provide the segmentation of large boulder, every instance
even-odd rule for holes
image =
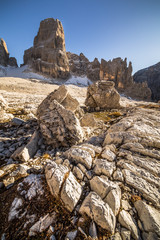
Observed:
[[[68,92],[66,87],[63,84],[59,89],[49,94],[47,98],[43,100],[43,101],[38,108],[37,113],[38,118],[41,131],[47,143],[53,145],[54,147],[65,146],[65,147],[70,146],[79,142],[83,140],[83,134],[81,126],[79,121],[75,114],[78,110],[79,108],[79,104],[77,100],[73,98],[72,97]]]
[[[36,37],[34,39],[34,43],[33,47],[29,49],[24,52],[24,64],[28,64],[32,66],[35,70],[52,76],[54,78],[61,78],[66,79],[69,75],[69,64],[68,59],[66,54],[65,45],[64,32],[62,24],[59,20],[51,18],[49,18],[42,21],[41,21],[38,33]]]
[[[87,90],[87,96],[85,102],[86,106],[88,106],[95,109],[97,108],[104,109],[120,108],[120,102],[119,104],[120,98],[120,96],[114,87],[114,82],[110,81],[99,81],[89,86]]]
[[[136,83],[142,83],[147,82],[148,86],[151,90],[152,94],[152,100],[156,101],[160,100],[160,62],[156,64],[147,68],[140,70],[134,74],[133,78]]]

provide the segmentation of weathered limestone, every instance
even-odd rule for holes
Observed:
[[[115,146],[113,145],[106,145],[104,149],[103,150],[102,154],[101,154],[103,158],[107,159],[107,160],[112,162],[113,161],[114,161],[116,157],[115,150]]]
[[[135,223],[135,222],[131,216],[127,211],[123,210],[121,211],[120,211],[119,215],[118,220],[122,226],[126,228],[131,231],[131,233],[132,237],[136,240],[139,240],[140,238],[138,229]]]
[[[29,236],[31,237],[37,235],[37,233],[41,233],[47,229],[52,223],[56,221],[56,215],[54,211],[53,213],[45,215],[45,216],[40,218],[38,222],[37,222],[30,228],[29,232]]]
[[[64,107],[55,100],[53,100],[48,107],[47,104],[45,109],[44,107],[41,113],[38,110],[38,118],[40,127],[42,134],[45,139],[47,143],[55,147],[64,146],[64,147],[71,146],[83,140],[83,134],[79,121],[73,112],[64,108]]]
[[[86,99],[85,104],[91,108],[96,109],[96,108],[105,109],[120,108],[120,102],[119,104],[120,99],[120,95],[118,93],[114,88],[114,82],[110,81],[99,81],[89,86],[87,90],[87,95]]]
[[[71,212],[72,212],[78,201],[79,201],[82,191],[81,185],[79,184],[72,173],[70,171],[69,175],[63,185],[61,193],[61,198],[64,203],[66,208]]]
[[[65,46],[64,33],[62,24],[58,19],[54,20],[53,18],[49,18],[42,21],[41,21],[38,33],[36,37],[34,39],[34,43],[33,47],[29,49],[24,52],[24,64],[28,64],[32,66],[35,70],[52,76],[54,78],[61,78],[66,79],[69,75],[69,64],[68,59],[66,53]]]
[[[71,158],[73,161],[74,162],[78,164],[79,163],[83,164],[87,169],[90,169],[92,165],[92,158],[89,152],[85,150],[78,148],[71,148],[71,149],[66,152],[65,151],[65,155],[67,158]]]
[[[27,145],[23,147],[23,146],[19,148],[13,153],[11,157],[16,160],[27,161],[35,155],[38,149],[38,142],[40,138],[40,133],[39,131],[35,131],[31,139]]]
[[[124,169],[123,172],[125,179],[126,183],[135,188],[142,193],[145,198],[150,201],[154,204],[159,208],[160,208],[160,196],[158,188],[156,186],[152,185],[148,182],[142,178],[137,176],[136,174],[128,170]]]
[[[143,224],[144,230],[145,231],[149,234],[150,233],[156,233],[160,238],[160,212],[151,206],[150,206],[143,201],[141,200],[139,200],[134,203],[136,204],[134,204],[138,212],[139,217]]]
[[[116,169],[115,164],[114,162],[109,162],[105,159],[96,159],[94,163],[94,172],[98,175],[104,174],[105,175],[109,177],[111,177],[113,173],[114,170]]]
[[[111,209],[108,204],[103,201],[95,192],[90,192],[88,196],[86,197],[81,206],[80,210],[79,211],[81,215],[86,214],[98,224],[98,225],[112,233],[114,233],[115,229],[116,218],[115,217]]]
[[[64,181],[68,174],[69,173],[69,169],[66,167],[62,165],[57,165],[55,162],[54,165],[48,165],[45,170],[45,174],[48,185],[49,185],[50,191],[54,197],[58,198],[59,196],[61,187],[64,182]]]

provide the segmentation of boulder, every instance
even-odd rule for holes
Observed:
[[[150,89],[152,94],[151,96],[152,100],[156,101],[160,100],[160,62],[154,65],[138,71],[133,75],[133,78],[136,83],[140,83],[141,84],[145,82],[147,82],[148,86]]]
[[[120,102],[119,104],[120,98],[120,96],[114,87],[114,82],[110,81],[99,81],[91,85],[87,88],[87,96],[85,102],[86,106],[87,106],[94,109],[99,108],[105,110],[105,109],[120,108]]]
[[[49,18],[42,21],[41,21],[38,33],[36,37],[34,39],[34,43],[33,47],[29,49],[24,52],[24,64],[29,64],[34,69],[39,72],[50,75],[54,78],[60,78],[65,79],[69,77],[69,64],[68,59],[66,54],[65,45],[64,32],[62,24],[59,20],[51,18]]]
[[[115,229],[116,219],[111,209],[108,204],[103,201],[95,192],[90,192],[86,198],[84,200],[81,206],[79,211],[82,215],[86,214],[92,219],[100,226],[104,229],[108,230],[109,232],[114,233]]]
[[[48,109],[52,110],[52,104],[55,99],[59,104],[60,104],[66,109],[72,111],[74,113],[78,112],[80,107],[80,105],[77,99],[73,98],[70,92],[67,87],[68,86],[62,85],[59,88],[49,94],[42,102],[38,107],[37,111],[37,115],[40,116],[44,114],[46,110],[46,108],[50,108]]]
[[[118,220],[122,226],[126,228],[131,231],[131,233],[132,237],[136,240],[139,240],[140,238],[138,228],[136,225],[134,220],[128,212],[124,210],[122,210],[119,214]]]
[[[141,200],[137,200],[134,205],[138,212],[139,217],[142,223],[143,223],[144,229],[147,232],[156,233],[159,237],[160,239],[160,212],[156,209],[151,206],[150,206],[143,201]]]
[[[37,112],[40,129],[43,136],[47,143],[47,144],[51,145],[55,148],[61,146],[66,147],[71,146],[83,140],[83,133],[79,121],[73,112],[64,108],[64,107],[55,100],[48,102],[48,97],[47,99],[43,101],[41,105],[39,107]],[[49,95],[49,99],[51,95]]]

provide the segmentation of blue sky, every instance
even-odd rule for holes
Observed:
[[[23,62],[23,55],[24,51],[33,45],[33,40],[38,31],[39,25],[41,20],[51,17],[59,19],[62,23],[65,31],[66,50],[79,54],[82,52],[92,61],[96,56],[100,61],[102,57],[107,60],[117,57],[123,58],[127,57],[128,61],[132,61],[134,72],[140,69],[154,64],[160,61],[160,0],[56,0],[5,0],[0,0],[0,36],[6,41],[10,55],[16,57],[19,64]]]

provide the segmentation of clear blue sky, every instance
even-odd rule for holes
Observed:
[[[0,36],[6,41],[10,55],[16,57],[19,64],[23,62],[23,55],[24,51],[33,45],[33,40],[38,31],[39,25],[41,20],[52,17],[61,20],[64,28],[66,44],[66,50],[78,54],[82,52],[92,61],[96,56],[100,61],[101,57],[107,60],[117,57],[127,57],[128,61],[132,61],[134,72],[140,69],[156,63],[160,61],[160,0],[56,0],[0,0]]]

